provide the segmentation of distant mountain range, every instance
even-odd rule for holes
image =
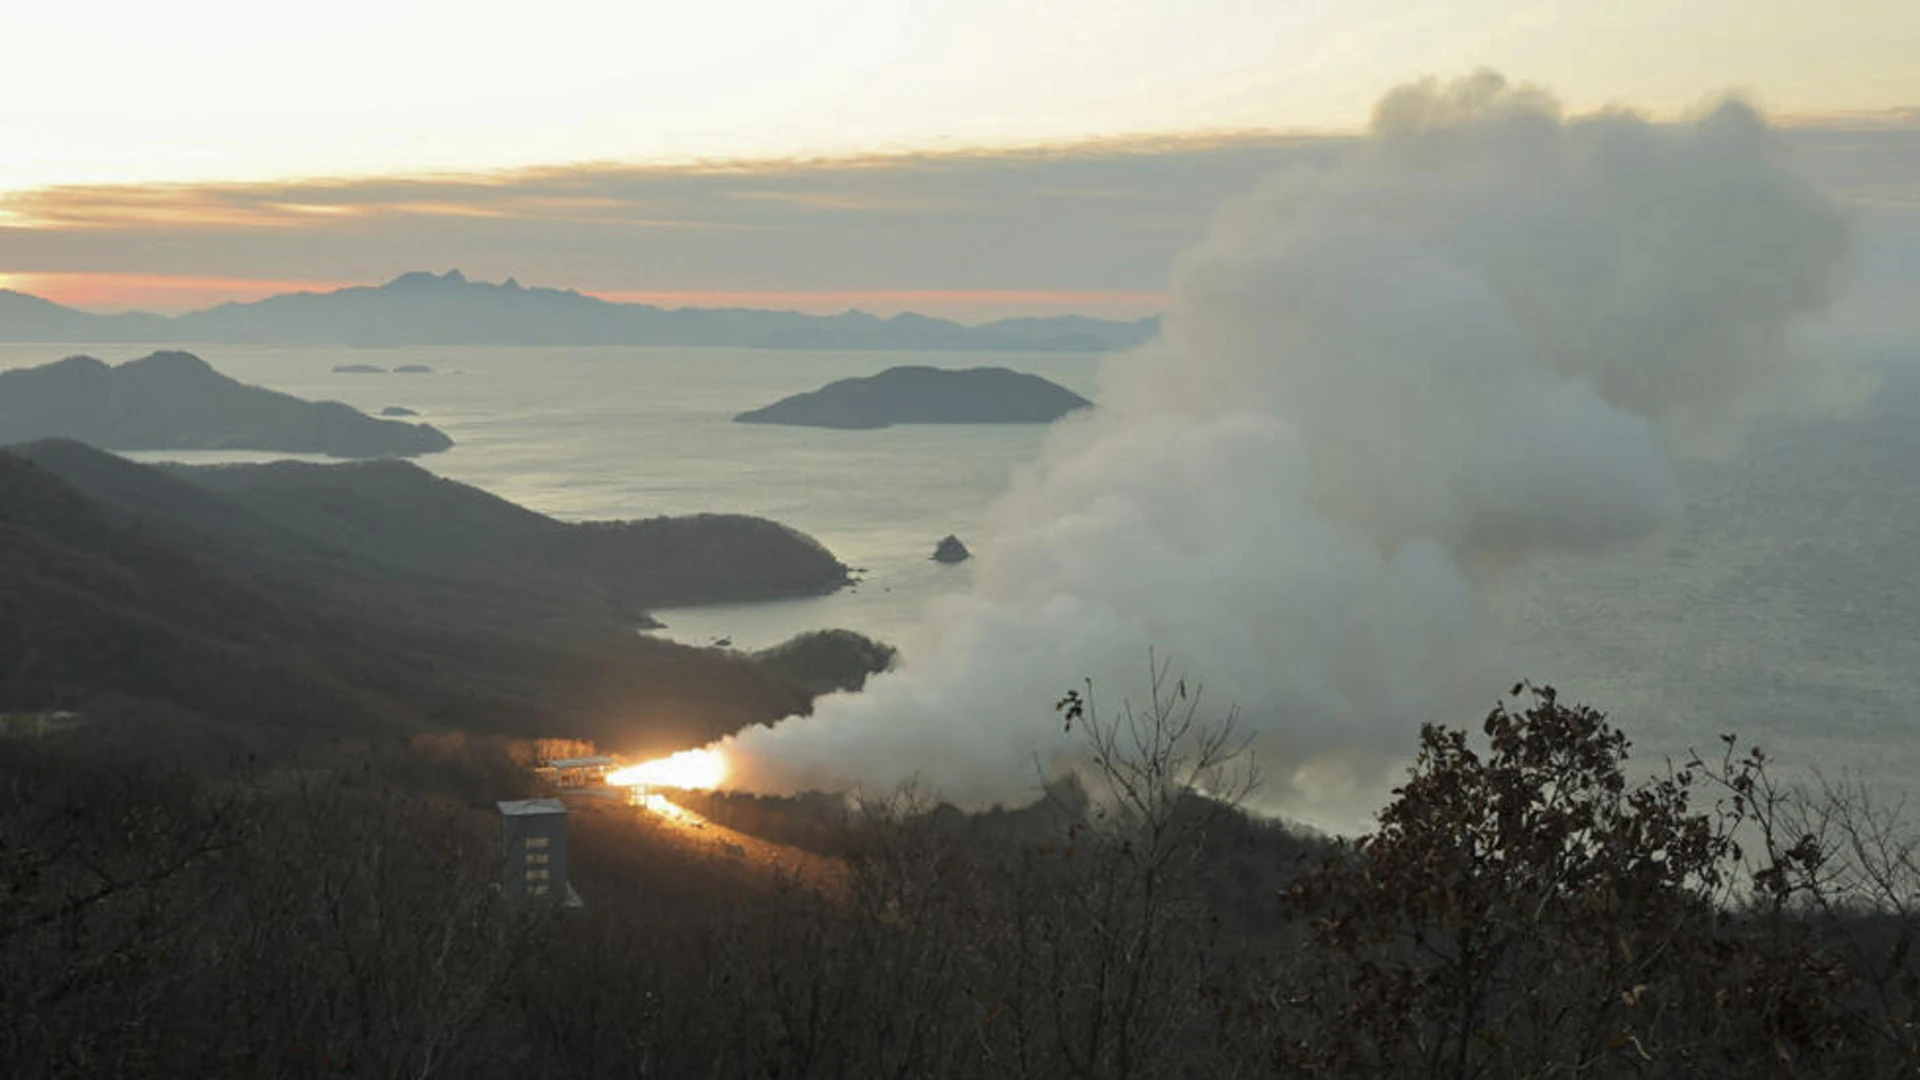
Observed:
[[[472,281],[455,269],[442,274],[410,271],[383,285],[277,295],[251,303],[229,303],[173,317],[139,313],[104,315],[81,311],[21,293],[0,289],[0,341],[64,343],[235,343],[336,345],[374,347],[418,345],[666,345],[838,350],[1107,352],[1137,345],[1158,333],[1158,318],[1122,322],[1078,316],[1009,319],[973,325],[908,313],[885,318],[858,311],[826,316],[772,310],[678,308],[609,302],[574,291],[522,286],[512,278],[500,284]]]

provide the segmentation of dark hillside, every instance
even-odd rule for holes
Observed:
[[[343,629],[227,574],[129,522],[112,518],[44,471],[9,455],[0,455],[0,707],[11,710],[77,706],[99,694],[167,702],[215,721],[301,728],[408,726],[419,721],[394,700],[365,685]]]
[[[441,626],[450,614],[472,619],[479,626],[516,621],[543,626],[561,636],[630,625],[603,601],[596,607],[583,597],[550,595],[535,589],[424,572],[413,566],[358,552],[284,526],[230,498],[180,479],[163,466],[146,466],[71,440],[45,440],[8,451],[59,478],[87,499],[122,516],[139,521],[143,529],[224,566],[284,596],[297,596],[302,605],[348,613],[368,609],[391,627]]]
[[[152,470],[69,444],[34,448],[96,489],[151,512],[130,512],[86,497],[46,467],[0,453],[0,711],[87,707],[98,699],[141,703],[234,730],[328,737],[351,731],[395,732],[439,727],[598,737],[635,750],[680,745],[807,708],[811,694],[797,682],[745,657],[703,651],[641,637],[603,612],[571,613],[558,603],[536,606],[525,592],[422,577],[299,537],[194,488],[170,501],[165,475],[145,490],[138,481]]]
[[[765,599],[830,592],[847,583],[847,569],[815,540],[778,523],[740,515],[709,514],[628,522],[565,523],[533,512],[476,488],[438,477],[410,463],[392,460],[337,465],[292,462],[212,467],[167,466],[172,475],[222,497],[293,533],[421,575],[511,583],[521,587],[591,593],[613,599],[635,614],[648,607],[704,602]]]

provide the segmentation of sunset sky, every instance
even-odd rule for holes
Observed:
[[[197,0],[168,4],[80,0],[0,11],[0,285],[98,309],[174,310],[297,288],[383,280],[409,269],[448,269],[664,303],[934,311],[965,316],[1052,310],[1152,311],[1170,254],[1198,233],[1212,204],[1366,123],[1373,100],[1395,83],[1489,66],[1552,89],[1573,113],[1617,105],[1674,117],[1727,90],[1744,93],[1780,119],[1845,141],[1816,145],[1814,165],[1861,205],[1908,215],[1920,82],[1920,3],[1870,0],[1835,6],[1771,0],[1463,0],[1449,4],[1356,0],[1030,0],[639,3],[341,0],[323,7]]]

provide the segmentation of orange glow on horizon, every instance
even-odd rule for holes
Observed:
[[[28,294],[70,307],[97,312],[147,311],[174,313],[195,310],[230,301],[250,301],[289,292],[330,290],[345,287],[347,283],[292,280],[212,277],[157,274],[74,272],[0,272],[0,288]]]
[[[775,290],[625,290],[587,289],[585,294],[616,303],[638,303],[664,307],[791,309],[814,314],[828,314],[857,309],[884,315],[913,311],[966,319],[1073,313],[1111,317],[1141,317],[1161,310],[1167,297],[1158,291],[1009,289]],[[225,302],[248,302],[283,293],[334,290],[362,283],[110,272],[25,272],[0,272],[0,287],[50,300],[63,305],[96,312],[150,311],[170,314],[200,309]]]

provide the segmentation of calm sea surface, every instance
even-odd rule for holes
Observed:
[[[1078,355],[825,353],[674,348],[451,348],[359,349],[211,346],[194,350],[228,375],[304,397],[339,400],[374,413],[390,404],[411,408],[457,440],[454,450],[419,460],[425,467],[565,520],[721,511],[766,515],[811,533],[865,575],[859,588],[821,599],[661,611],[670,636],[702,645],[722,636],[750,649],[807,629],[839,625],[902,641],[928,598],[966,586],[970,568],[929,562],[934,543],[948,532],[976,542],[985,510],[1015,468],[1037,453],[1044,430],[1025,426],[928,426],[852,432],[730,423],[733,414],[830,381],[908,362],[954,368],[994,363],[1034,372],[1091,395],[1098,358]],[[1713,746],[1722,730],[1762,744],[1795,772],[1855,773],[1889,794],[1920,791],[1920,366],[1884,368],[1880,392],[1862,409],[1837,419],[1765,423],[1753,432],[1747,454],[1730,463],[1687,463],[1688,523],[1679,533],[1606,557],[1539,561],[1501,587],[1490,613],[1513,658],[1513,670],[1613,712],[1647,757]],[[147,351],[133,346],[0,346],[0,368],[39,364],[79,350],[116,362]],[[339,364],[432,365],[435,375],[336,375]],[[247,455],[154,455],[194,461],[249,459]]]
[[[718,511],[768,516],[815,536],[847,564],[866,571],[864,584],[826,598],[660,612],[669,636],[703,645],[723,635],[744,649],[770,644],[807,629],[842,625],[898,641],[927,597],[966,585],[971,568],[933,563],[927,557],[945,534],[974,539],[986,508],[1017,465],[1033,458],[1045,434],[1039,425],[917,426],[853,432],[731,423],[735,414],[843,377],[868,375],[901,363],[961,367],[992,364],[1030,371],[1090,395],[1099,358],[1079,354],[835,353],[704,348],[431,348],[369,349],[209,346],[188,347],[228,376],[308,398],[339,400],[371,413],[394,404],[412,409],[456,440],[453,450],[417,459],[425,468],[565,520],[593,520]],[[0,368],[34,365],[79,351],[116,363],[151,351],[137,346],[0,346]],[[334,366],[428,364],[432,375],[333,373]],[[281,455],[168,453],[132,457],[191,461],[260,460]]]

